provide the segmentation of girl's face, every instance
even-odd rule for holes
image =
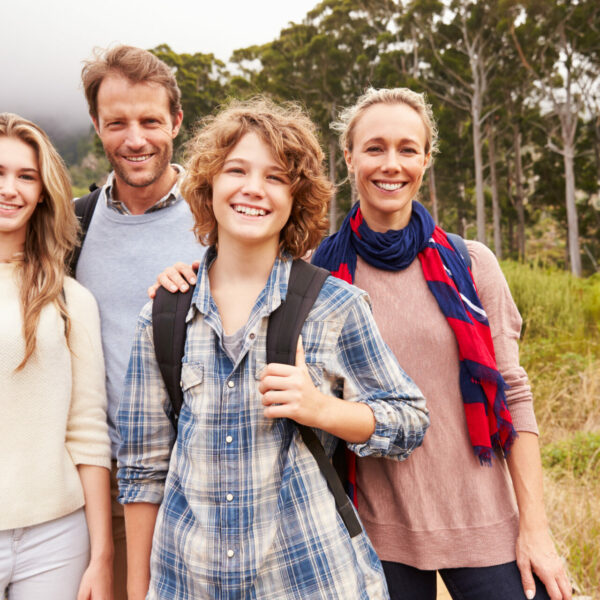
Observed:
[[[0,237],[8,239],[15,244],[16,252],[25,242],[27,225],[37,205],[40,201],[43,187],[36,154],[33,148],[18,138],[0,136]]]
[[[425,126],[419,114],[407,104],[391,104],[379,103],[367,108],[355,125],[352,141],[354,146],[352,151],[345,150],[345,157],[349,173],[354,176],[362,213],[369,227],[375,231],[384,232],[390,229],[402,229],[409,223],[412,207],[412,200],[417,196],[430,155],[425,152],[426,136]]]
[[[242,137],[228,155],[221,170],[213,180],[213,209],[218,227],[219,248],[229,241],[241,242],[250,246],[272,246],[276,250],[279,244],[280,233],[290,217],[293,202],[290,183],[285,167],[280,164],[264,141],[255,133],[248,133]]]

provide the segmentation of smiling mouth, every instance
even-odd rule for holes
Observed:
[[[264,209],[260,208],[251,207],[242,205],[233,205],[232,207],[237,213],[246,215],[247,216],[265,216],[270,213]]]
[[[406,185],[406,182],[397,182],[393,183],[389,182],[373,181],[374,185],[380,189],[387,191],[396,191],[402,188]]]
[[[134,156],[123,156],[123,158],[129,162],[142,162],[146,160],[147,160],[153,156],[153,154],[144,154],[146,155]]]
[[[15,211],[19,210],[22,207],[17,205],[3,202],[0,202],[0,209]]]

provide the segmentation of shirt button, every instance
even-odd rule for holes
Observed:
[[[229,549],[227,552],[227,557],[230,558],[234,557],[235,553],[232,549]]]
[[[234,383],[233,381],[229,381],[227,384],[229,388],[233,388],[235,384]]]
[[[249,335],[249,339],[253,340],[254,338],[255,340],[255,333],[250,333]]]
[[[226,443],[230,444],[231,442],[232,444],[233,438],[231,435],[227,435],[225,439],[226,439]]]
[[[227,501],[230,502],[234,499],[234,498],[233,494],[229,493],[226,496]]]

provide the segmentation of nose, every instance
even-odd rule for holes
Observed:
[[[136,123],[131,123],[128,127],[126,131],[126,136],[125,141],[128,146],[133,149],[138,149],[145,145],[146,141],[144,134],[140,125]]]
[[[260,173],[251,171],[247,175],[244,182],[242,189],[242,193],[254,197],[260,198],[264,197],[264,184],[262,175]]]
[[[400,169],[399,153],[394,149],[389,149],[384,156],[384,161],[382,167],[382,171],[387,172],[398,172]]]
[[[12,198],[16,196],[16,184],[15,177],[10,175],[0,176],[0,193],[3,197],[8,198]]]

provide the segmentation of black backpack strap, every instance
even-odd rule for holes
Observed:
[[[304,323],[318,296],[325,279],[329,276],[329,272],[297,258],[293,261],[289,278],[287,295],[285,301],[270,315],[267,333],[267,363],[273,362],[291,365],[295,364],[297,342]]]
[[[190,308],[194,287],[193,285],[185,292],[172,293],[161,287],[157,291],[153,302],[152,309],[153,338],[157,362],[169,396],[173,410],[172,423],[177,430],[177,422],[183,401],[183,394],[180,381],[181,379],[182,359],[184,355],[187,328],[186,316]]]
[[[90,193],[83,196],[76,200],[74,204],[75,208],[75,213],[79,221],[80,227],[80,231],[78,243],[73,250],[69,259],[68,265],[70,274],[74,277],[81,251],[97,202],[101,192],[101,189],[93,183],[90,187]]]
[[[295,260],[292,264],[285,301],[270,316],[267,333],[267,363],[275,362],[295,365],[297,342],[304,323],[318,296],[323,284],[330,274],[326,270],[301,260]],[[302,439],[314,458],[334,497],[336,507],[351,537],[359,535],[362,529],[350,500],[345,491],[341,480],[314,431],[309,427],[296,423]]]
[[[469,269],[471,268],[471,258],[468,251],[465,241],[460,235],[454,233],[450,233],[446,232],[447,237],[454,245],[456,249]]]

